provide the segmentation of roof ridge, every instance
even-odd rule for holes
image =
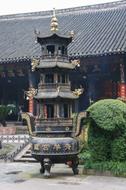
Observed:
[[[78,11],[94,11],[92,10],[96,11],[104,9],[108,9],[112,8],[113,9],[117,8],[124,7],[124,4],[126,7],[126,0],[120,0],[122,1],[118,0],[120,1],[115,1],[111,2],[98,4],[82,6],[67,8],[61,9],[57,9],[56,11],[57,15],[60,14],[64,13],[68,13],[73,12],[71,13]],[[0,15],[0,20],[3,19],[14,19],[19,18],[19,19],[23,17],[23,18],[27,18],[33,16],[44,16],[48,17],[52,16],[53,10],[47,10],[45,11],[40,11],[24,13],[11,14],[7,15]]]
[[[113,7],[117,8],[115,7],[119,8],[119,5],[121,7],[125,5],[126,7],[126,0],[120,0],[122,1],[118,0],[120,1],[115,1],[106,3],[96,4],[83,6],[68,8],[64,9],[60,9],[56,11],[58,15],[58,13],[63,13],[72,11],[73,13],[73,11],[86,10],[99,10],[99,8],[103,9],[104,8],[108,9],[109,8],[115,8]]]

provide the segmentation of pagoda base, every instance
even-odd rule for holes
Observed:
[[[46,155],[48,156],[44,155],[45,156],[41,155],[37,155],[33,154],[32,155],[36,160],[40,162],[41,166],[40,173],[44,174],[45,177],[50,177],[51,173],[50,175],[51,166],[54,164],[62,163],[67,164],[71,169],[72,167],[73,174],[76,175],[79,173],[78,166],[79,160],[77,155],[57,155],[59,156],[53,155]]]
[[[51,166],[54,164],[61,163],[67,164],[72,168],[73,172],[75,175],[78,174],[78,159],[79,145],[78,140],[71,137],[67,138],[44,138],[34,137],[32,140],[32,155],[35,159],[41,163],[41,167],[40,172],[44,174],[44,176],[49,177],[50,175]]]

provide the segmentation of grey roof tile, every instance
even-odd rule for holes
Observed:
[[[81,7],[59,10],[57,10],[57,16],[59,23],[59,30],[64,34],[71,30],[75,30],[75,37],[74,42],[71,43],[68,48],[69,55],[74,56],[78,55],[79,56],[100,55],[110,53],[126,52],[126,1],[125,0],[116,2],[90,6]],[[41,31],[41,33],[49,32],[50,28],[50,22],[52,14],[52,11],[44,11],[42,12],[30,13],[20,14],[14,15],[0,16],[0,60],[5,59],[10,59],[26,57],[32,58],[34,56],[40,56],[41,52],[40,45],[35,43],[35,37],[34,30],[36,29]]]

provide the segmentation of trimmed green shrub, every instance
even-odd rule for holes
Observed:
[[[109,155],[110,149],[108,140],[102,137],[94,138],[92,136],[90,143],[89,141],[89,146],[91,154],[91,160],[94,161],[105,161],[109,159]]]
[[[111,150],[112,160],[117,161],[126,161],[126,136],[122,136],[112,141],[111,146]]]
[[[111,131],[121,127],[126,128],[126,104],[119,100],[107,99],[103,100],[101,100],[95,103],[88,108],[87,111],[89,111],[90,115],[90,117],[96,124],[99,127],[106,130],[110,130]]]
[[[88,145],[86,145],[89,149],[85,151],[84,148],[82,154],[81,152],[81,157],[84,161],[84,167],[89,169],[93,169],[101,171],[105,171],[107,170],[111,171],[114,175],[121,175],[126,176],[126,161],[125,163],[126,157],[126,104],[118,100],[108,99],[104,99],[106,100],[101,100],[97,102],[90,106],[87,110],[89,112],[90,126],[88,132]],[[88,159],[85,159],[85,152],[86,154],[87,156],[87,151],[90,156]]]

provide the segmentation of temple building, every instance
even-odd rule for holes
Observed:
[[[73,41],[68,46],[68,57],[71,62],[75,62],[76,66],[70,75],[70,79],[72,88],[71,90],[78,88],[78,87],[84,91],[76,101],[76,111],[81,111],[87,108],[91,103],[100,99],[109,98],[117,98],[119,97],[126,98],[126,45],[126,0],[109,3],[80,7],[56,10],[56,15],[59,24],[58,28],[64,35],[67,31],[71,31],[71,33],[67,35],[72,35]],[[30,13],[0,16],[0,104],[13,104],[17,107],[22,106],[23,110],[33,112],[34,103],[32,97],[39,82],[40,74],[39,72],[35,71],[33,65],[37,64],[36,60],[42,57],[42,52],[51,57],[57,51],[60,56],[60,54],[65,55],[66,50],[65,45],[60,47],[54,47],[50,42],[44,50],[44,46],[40,46],[41,40],[39,37],[40,31],[46,36],[49,32],[50,21],[52,17],[53,11],[44,11],[40,12]],[[64,74],[56,79],[64,83],[69,83],[67,78]],[[50,84],[53,79],[50,74],[45,76],[44,80]]]

